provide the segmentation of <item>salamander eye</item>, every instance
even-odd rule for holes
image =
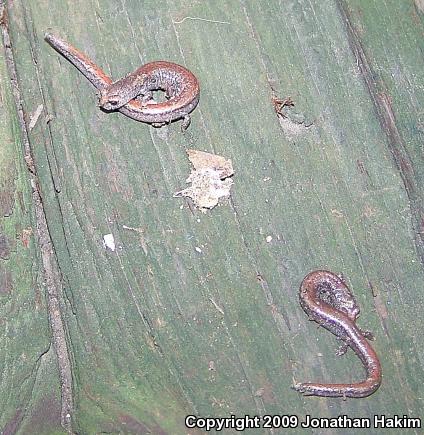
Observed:
[[[119,106],[120,102],[119,98],[115,95],[108,95],[107,91],[101,91],[99,101],[99,106],[103,108],[105,108]]]

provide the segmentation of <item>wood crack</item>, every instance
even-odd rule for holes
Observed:
[[[71,365],[65,325],[62,315],[61,303],[62,285],[59,268],[54,247],[48,227],[37,176],[34,172],[28,171],[32,188],[32,197],[36,220],[36,235],[41,256],[47,292],[47,300],[49,320],[52,331],[52,340],[56,354],[60,378],[61,392],[61,424],[68,433],[72,433],[73,397],[72,393],[73,387]],[[6,57],[6,62],[12,86],[12,91],[15,102],[21,133],[21,139],[23,143],[24,158],[33,161],[33,154],[30,143],[21,94],[17,78],[17,74],[7,20],[7,9],[4,0],[0,0],[0,14],[2,18],[0,23]]]
[[[421,264],[424,265],[424,232],[422,227],[424,220],[424,197],[414,172],[414,165],[408,153],[407,147],[403,137],[397,126],[395,114],[392,107],[389,92],[384,88],[384,84],[380,79],[378,87],[376,79],[377,75],[373,70],[363,47],[359,36],[352,22],[348,6],[344,0],[339,0],[337,3],[342,19],[346,26],[347,36],[350,47],[355,57],[363,79],[370,96],[382,130],[386,136],[393,161],[401,176],[410,205],[415,246],[418,254],[421,260]]]

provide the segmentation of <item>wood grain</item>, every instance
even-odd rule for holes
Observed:
[[[28,135],[54,258],[61,280],[58,290],[72,377],[72,429],[79,433],[186,433],[184,415],[212,416],[282,414],[321,417],[368,417],[376,414],[422,416],[423,355],[423,131],[423,14],[421,1],[316,0],[256,1],[143,1],[43,0],[36,2],[17,0],[7,3],[13,54],[25,120],[43,104],[41,116]],[[34,369],[51,341],[41,261],[35,235],[26,249],[17,237],[27,226],[37,235],[37,218],[22,214],[18,200],[2,200],[2,210],[13,209],[13,217],[3,218],[1,232],[13,242],[13,261],[1,259],[3,282],[13,282],[13,290],[2,295],[0,354],[10,362],[0,384],[2,396],[8,391],[8,400],[0,400],[0,428],[9,427],[19,409],[30,409],[21,416],[14,432],[25,433],[46,390],[57,393],[60,382],[51,347],[42,373]],[[86,79],[42,40],[47,28],[70,41],[116,80],[148,61],[165,60],[185,65],[199,78],[202,98],[186,134],[182,134],[178,123],[159,129],[99,110],[94,89]],[[362,309],[358,325],[373,331],[384,374],[382,387],[369,398],[354,400],[302,397],[290,388],[294,381],[350,381],[365,376],[359,360],[352,352],[336,358],[337,343],[330,333],[309,323],[298,302],[298,288],[304,276],[316,268],[344,274]],[[231,200],[203,215],[172,194],[185,188],[189,167],[185,149],[189,147],[231,158],[235,172]],[[27,210],[32,209],[17,118],[3,63],[1,74],[3,112],[5,143],[14,143],[7,158],[1,160],[2,179],[15,199],[21,190]],[[272,99],[290,97],[296,105],[283,108],[286,117],[276,115]],[[107,250],[102,243],[105,234],[114,234],[116,251]],[[23,395],[13,388],[24,379],[30,384]],[[46,434],[60,430],[57,425],[43,428]],[[35,293],[43,302],[34,310]],[[20,329],[8,338],[15,321]],[[290,433],[306,433],[312,430],[297,428]],[[24,347],[27,351],[25,363],[20,363]]]

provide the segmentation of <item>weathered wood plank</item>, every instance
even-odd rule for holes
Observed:
[[[45,111],[29,135],[51,238],[64,284],[62,304],[72,362],[74,403],[73,426],[80,433],[110,431],[186,433],[183,415],[282,414],[365,417],[377,414],[420,416],[424,379],[420,308],[423,304],[422,179],[423,58],[418,55],[422,49],[423,15],[419,1],[297,1],[241,2],[151,1],[58,1],[35,2],[14,1],[9,8],[13,48],[25,113],[31,113],[42,103]],[[145,62],[162,59],[184,64],[199,77],[203,93],[188,133],[182,135],[178,123],[158,130],[118,115],[99,112],[93,86],[42,40],[48,27],[75,44],[116,79]],[[363,377],[363,369],[352,351],[341,358],[333,356],[337,343],[328,332],[309,325],[296,297],[300,282],[307,272],[323,267],[345,275],[363,309],[359,325],[373,330],[384,371],[383,385],[377,393],[363,400],[304,398],[289,388],[294,380],[354,380]],[[189,170],[185,148],[195,148],[232,158],[235,172],[232,200],[204,215],[172,195],[183,188]],[[278,118],[271,103],[273,97],[292,97],[296,106],[284,109],[288,118]],[[113,252],[102,246],[103,235],[113,233],[118,248]]]

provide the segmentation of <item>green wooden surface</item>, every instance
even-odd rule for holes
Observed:
[[[423,154],[424,118],[423,1],[413,0],[236,1],[29,1],[17,0],[8,3],[10,37],[26,121],[41,103],[44,112],[28,134],[49,231],[63,285],[58,287],[72,373],[72,429],[79,433],[195,433],[184,428],[184,415],[212,416],[282,414],[365,417],[377,414],[424,417],[423,320]],[[7,433],[60,433],[60,382],[52,340],[33,203],[26,170],[22,138],[3,60],[1,66],[1,181],[7,193],[1,197],[1,234],[8,244],[8,257],[1,256],[0,427]],[[105,114],[98,110],[94,87],[42,39],[49,28],[85,52],[112,77],[119,78],[145,62],[162,59],[184,64],[198,76],[203,90],[188,133],[182,134],[178,122],[159,130],[117,114]],[[341,358],[334,355],[338,343],[331,334],[308,321],[298,303],[298,285],[309,271],[322,268],[343,273],[362,307],[358,326],[372,330],[384,372],[383,385],[372,397],[356,400],[302,397],[290,388],[294,380],[355,381],[364,376],[360,361],[351,351]],[[186,148],[194,148],[232,158],[235,173],[231,200],[204,215],[172,195],[183,188],[189,171]],[[295,103],[286,120],[276,117],[271,98],[291,96]],[[112,232],[118,246],[114,252],[104,249],[102,238]],[[28,248],[19,239],[24,227],[34,230]],[[56,417],[33,426],[49,408]],[[323,433],[329,431],[296,428],[291,433]],[[343,428],[330,433],[347,433]]]
[[[39,250],[35,242],[36,223],[27,168],[24,162],[24,148],[10,81],[6,69],[6,57],[3,44],[0,49],[0,232],[0,391],[0,426],[2,434],[23,433],[37,433],[42,434],[63,433],[60,424],[60,390],[55,353],[50,343],[50,333],[44,287],[43,271],[40,266]]]

